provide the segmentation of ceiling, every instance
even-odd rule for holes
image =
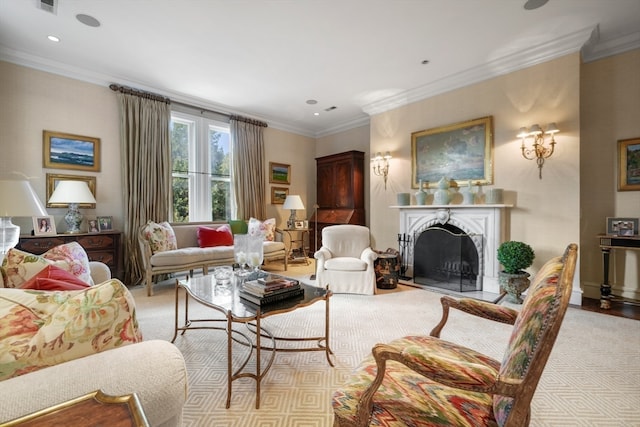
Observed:
[[[79,0],[56,0],[55,14],[38,8],[42,0],[0,0],[0,59],[102,85],[117,83],[162,94],[176,101],[226,113],[236,113],[266,121],[271,126],[308,136],[317,137],[368,123],[369,114],[378,113],[443,92],[581,50],[586,61],[640,47],[640,0],[552,0],[536,10],[524,10],[525,0]],[[99,27],[86,26],[76,18],[77,13],[89,15],[101,22]],[[47,40],[49,34],[61,38],[57,43]]]

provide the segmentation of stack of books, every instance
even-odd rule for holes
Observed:
[[[301,288],[297,280],[274,275],[269,276],[245,282],[239,292],[239,296],[244,299],[253,303],[261,306],[304,295],[304,289]]]

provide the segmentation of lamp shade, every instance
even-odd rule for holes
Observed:
[[[57,185],[53,193],[48,201],[50,203],[97,203],[87,184],[85,181],[72,180],[70,181],[60,181]]]
[[[36,194],[31,185],[27,180],[12,180],[0,180],[0,217],[20,217],[43,216],[48,215],[43,205]]]
[[[287,195],[287,196],[283,205],[283,209],[298,210],[305,209],[302,201],[300,196],[298,195]]]

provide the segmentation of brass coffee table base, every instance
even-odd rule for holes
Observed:
[[[332,294],[329,290],[322,290],[322,295],[318,294],[317,288],[301,284],[305,291],[305,296],[303,300],[284,301],[264,307],[260,307],[240,299],[235,284],[233,293],[225,297],[212,295],[211,288],[214,280],[210,275],[197,278],[190,278],[176,281],[175,294],[175,313],[174,334],[171,342],[175,341],[179,332],[183,335],[188,330],[206,329],[227,331],[227,392],[226,409],[230,407],[233,381],[242,378],[253,378],[256,382],[256,410],[260,407],[261,382],[272,366],[277,352],[298,352],[323,351],[330,366],[334,366],[331,357],[333,353],[329,345],[329,299]],[[325,301],[325,319],[324,336],[304,337],[297,338],[275,336],[261,325],[261,319],[274,315],[290,312],[323,300]],[[225,317],[218,319],[189,319],[189,301],[190,297],[202,304],[222,313]],[[237,369],[233,370],[233,342],[246,346],[249,350]],[[184,324],[179,327],[179,292],[181,288],[185,290],[184,307]],[[314,347],[278,347],[277,342],[316,342]],[[255,372],[244,372],[255,350]],[[246,325],[248,333],[233,328],[233,323],[242,323]],[[269,351],[271,354],[263,367],[261,357],[261,351]],[[197,326],[203,323],[220,324],[211,326]],[[263,338],[271,342],[263,346]]]

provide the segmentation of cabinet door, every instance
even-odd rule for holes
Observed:
[[[353,163],[351,159],[337,160],[334,166],[334,203],[336,208],[353,208]]]
[[[333,163],[317,163],[317,202],[320,208],[334,208],[334,196],[336,189],[334,179],[334,167]]]

